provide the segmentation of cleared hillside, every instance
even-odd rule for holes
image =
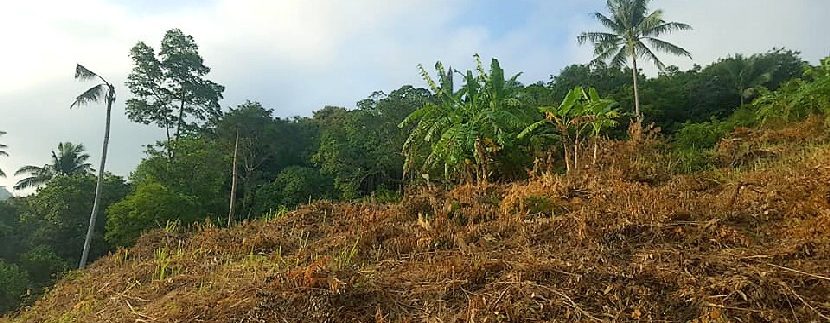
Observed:
[[[144,235],[136,246],[105,257],[83,271],[69,274],[34,306],[7,320],[18,322],[403,322],[621,321],[634,320],[715,322],[824,321],[830,318],[830,150],[821,123],[815,120],[773,131],[743,131],[723,143],[723,168],[689,175],[670,175],[660,169],[663,161],[631,153],[647,143],[613,143],[605,151],[616,153],[598,166],[574,176],[544,176],[525,182],[484,187],[464,186],[447,191],[425,189],[396,204],[316,203],[274,219],[249,222],[227,229],[206,225],[189,234],[172,227]],[[741,151],[730,149],[729,143],[743,147]]]

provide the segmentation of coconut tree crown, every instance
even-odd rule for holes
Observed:
[[[22,167],[14,175],[28,175],[27,177],[17,182],[13,189],[17,190],[40,186],[49,181],[56,176],[62,175],[85,174],[90,174],[93,170],[91,164],[86,161],[91,157],[85,151],[85,147],[81,144],[76,145],[69,142],[59,143],[57,152],[52,150],[52,155],[51,162],[41,167],[31,165]]]
[[[593,43],[595,56],[591,65],[607,65],[615,68],[619,68],[626,64],[630,58],[634,92],[636,121],[639,125],[642,121],[638,86],[638,58],[644,58],[651,61],[661,70],[665,70],[665,65],[658,57],[652,49],[672,54],[691,58],[691,54],[686,50],[671,43],[657,38],[672,31],[693,29],[689,25],[676,22],[666,22],[663,18],[663,10],[656,10],[649,13],[648,5],[651,0],[607,0],[607,6],[610,12],[610,17],[598,12],[594,13],[595,18],[609,31],[603,32],[584,32],[578,36],[577,40],[581,44],[588,42]]]
[[[645,58],[653,62],[662,71],[666,66],[658,57],[652,49],[680,56],[685,56],[691,58],[691,54],[683,48],[663,40],[656,38],[674,31],[693,29],[690,25],[677,22],[668,22],[663,19],[663,11],[658,9],[648,13],[648,5],[651,0],[607,0],[607,7],[611,11],[610,17],[598,12],[593,14],[602,25],[607,28],[608,32],[583,32],[578,38],[578,43],[583,44],[590,41],[594,46],[594,52],[596,56],[592,63],[608,62],[610,66],[619,68],[625,65],[629,57]]]

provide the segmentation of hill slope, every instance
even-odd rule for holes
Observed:
[[[275,219],[250,222],[228,229],[205,226],[190,234],[171,229],[144,235],[135,247],[103,258],[84,271],[69,274],[35,305],[9,320],[16,322],[392,322],[606,321],[653,320],[710,322],[725,321],[822,321],[830,314],[830,146],[781,141],[777,157],[740,170],[720,169],[691,176],[673,176],[648,184],[608,170],[583,176],[546,176],[528,182],[484,188],[465,186],[446,192],[425,192],[393,205],[333,203],[315,203]],[[764,135],[770,143],[787,132]]]

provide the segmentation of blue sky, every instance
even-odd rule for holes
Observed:
[[[94,105],[70,111],[67,103],[88,85],[73,81],[74,63],[82,63],[118,85],[109,170],[126,177],[143,155],[141,147],[163,137],[161,129],[130,123],[123,115],[123,103],[130,95],[123,83],[132,66],[127,52],[139,39],[156,47],[167,29],[177,27],[194,36],[208,65],[214,70],[209,77],[226,86],[224,106],[234,106],[248,99],[261,102],[281,116],[306,115],[327,104],[350,107],[376,90],[390,91],[405,84],[424,85],[417,74],[416,65],[432,66],[437,59],[456,68],[470,68],[473,53],[480,53],[483,58],[498,57],[509,73],[523,72],[522,82],[546,81],[566,65],[587,62],[591,57],[591,48],[577,45],[575,39],[579,31],[599,29],[589,13],[603,9],[604,0],[349,0],[279,0],[145,1],[109,0],[41,1],[6,2],[0,14],[0,29],[16,31],[3,34],[7,50],[0,51],[0,129],[9,133],[0,140],[9,146],[11,157],[0,159],[0,167],[8,174],[24,164],[42,165],[60,140],[86,144],[97,164],[104,115],[102,107]],[[822,31],[830,30],[830,21],[823,18],[830,10],[830,0],[654,0],[651,7],[664,9],[669,19],[693,24],[695,30],[665,37],[693,52],[693,60],[667,57],[665,61],[687,68],[695,63],[704,65],[732,53],[753,53],[783,46],[802,51],[805,58],[813,62],[830,54],[830,44]],[[0,179],[0,186],[10,186],[17,178]],[[654,68],[646,66],[646,72],[653,74]]]

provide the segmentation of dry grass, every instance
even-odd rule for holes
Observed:
[[[657,174],[642,158],[615,161],[569,177],[547,175],[527,182],[485,187],[463,186],[447,192],[422,192],[393,205],[315,203],[274,220],[250,222],[228,229],[205,226],[193,234],[158,231],[143,236],[134,248],[117,252],[94,263],[88,270],[68,275],[43,299],[10,320],[14,322],[476,322],[587,321],[802,322],[827,321],[830,313],[830,147],[814,145],[761,161],[742,169],[725,168],[692,176],[662,176],[659,181],[645,180],[634,171]]]

